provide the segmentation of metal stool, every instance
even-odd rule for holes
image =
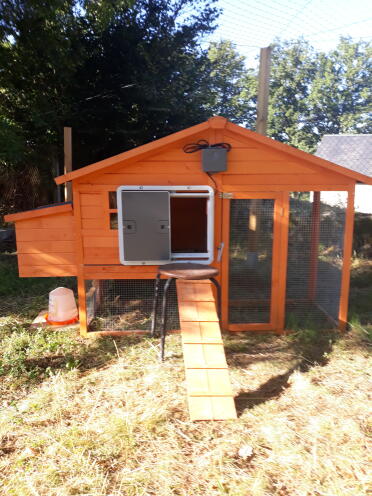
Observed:
[[[163,293],[161,321],[160,335],[161,361],[164,361],[164,353],[166,333],[166,321],[167,317],[166,313],[167,303],[167,293],[172,282],[177,279],[190,280],[204,280],[209,279],[215,286],[217,290],[217,309],[219,319],[221,314],[221,290],[220,285],[215,278],[219,273],[218,269],[210,266],[196,263],[172,263],[159,266],[159,267],[155,283],[155,291],[153,303],[151,335],[154,336],[156,328],[158,302],[159,296],[160,278],[163,276],[168,278],[165,284]]]

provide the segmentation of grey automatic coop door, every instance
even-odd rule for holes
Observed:
[[[124,265],[158,265],[173,261],[195,261],[208,264],[213,261],[214,241],[214,190],[209,186],[194,186],[120,186],[117,190],[119,250],[120,262]],[[206,198],[206,243],[201,251],[197,250],[190,252],[172,252],[171,233],[172,226],[171,209],[171,198]]]
[[[121,198],[122,212],[121,227],[123,247],[124,261],[136,263],[155,261],[170,261],[170,199],[168,191],[121,191]]]

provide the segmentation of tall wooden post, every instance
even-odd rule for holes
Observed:
[[[267,127],[268,113],[269,89],[269,83],[270,71],[271,57],[272,47],[268,46],[260,49],[260,59],[258,81],[258,100],[257,109],[256,132],[266,136]]]
[[[353,238],[354,220],[354,211],[355,189],[355,185],[349,189],[345,219],[343,255],[343,262],[341,282],[340,307],[339,310],[339,329],[344,332],[347,328],[347,323],[348,305],[350,282],[351,263]]]
[[[267,126],[269,93],[270,60],[272,47],[261,48],[260,53],[260,62],[258,80],[258,102],[257,109],[256,132],[266,136]],[[256,256],[258,249],[260,229],[261,219],[260,210],[261,200],[252,200],[249,216],[248,227],[249,231],[248,240],[248,260],[251,265],[254,266],[256,262]]]
[[[64,127],[64,175],[72,171],[72,127]],[[64,201],[72,201],[72,191],[71,182],[67,181],[64,186]]]

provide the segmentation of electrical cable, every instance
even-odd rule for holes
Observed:
[[[206,140],[202,139],[195,143],[186,144],[183,148],[184,153],[193,153],[203,149],[212,148],[223,148],[230,152],[232,146],[228,143],[223,142],[219,143],[211,144]]]

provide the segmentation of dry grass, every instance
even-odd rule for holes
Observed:
[[[72,357],[77,362],[71,367],[49,365],[42,373],[29,375],[30,368],[18,374],[4,374],[1,378],[3,391],[7,392],[0,419],[0,468],[2,479],[0,494],[5,496],[172,496],[360,496],[368,494],[368,409],[370,372],[366,332],[356,330],[342,337],[306,330],[296,336],[287,337],[238,335],[226,339],[226,349],[240,417],[237,421],[192,423],[188,420],[182,359],[179,335],[167,338],[167,360],[162,366],[158,361],[158,344],[156,340],[141,338],[106,339],[83,343],[70,334],[56,335],[51,342],[59,341],[55,351],[39,352],[29,344],[36,361],[55,355]],[[4,341],[19,330],[8,331],[16,316],[3,315]],[[28,320],[17,313],[18,326],[25,326]]]

